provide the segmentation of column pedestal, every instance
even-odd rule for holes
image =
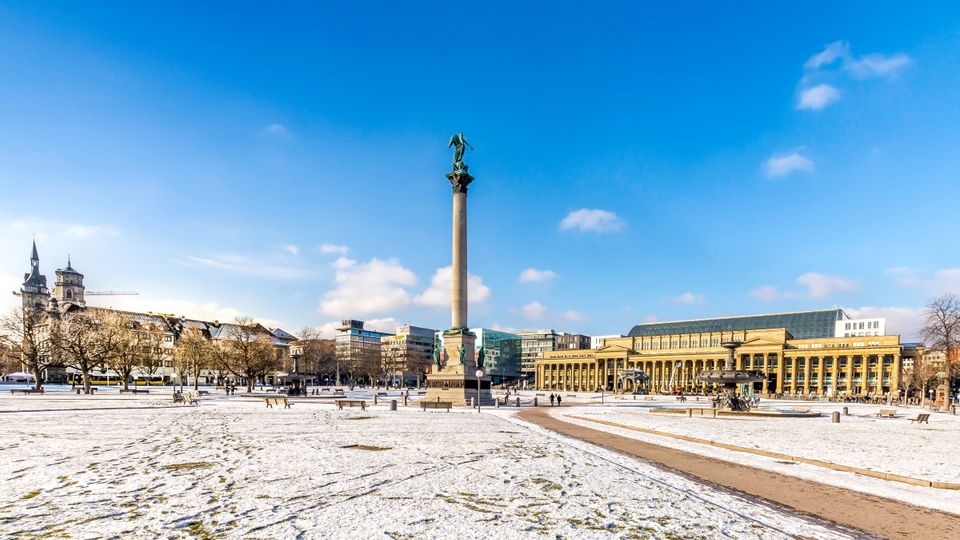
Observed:
[[[466,406],[472,397],[475,401],[478,397],[476,372],[475,351],[476,336],[465,329],[451,329],[444,332],[444,354],[442,360],[443,366],[438,370],[434,365],[434,371],[427,376],[427,394],[423,399],[430,401],[452,402],[454,406]],[[490,375],[485,375],[480,381],[479,397],[481,405],[493,405]],[[463,347],[464,359],[461,364],[459,348]]]

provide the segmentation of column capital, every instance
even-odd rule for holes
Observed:
[[[467,193],[467,187],[475,178],[467,172],[466,169],[461,169],[445,174],[451,184],[453,193]]]

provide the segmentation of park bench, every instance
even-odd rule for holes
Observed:
[[[78,396],[79,395],[83,393],[83,387],[81,386],[76,388],[76,392]],[[90,391],[91,394],[95,394],[98,389],[97,387],[92,387],[91,386]]]
[[[128,393],[139,394],[141,393],[146,394],[150,393],[148,389],[141,389],[133,388],[131,389],[122,389],[121,388],[120,393]]]
[[[11,389],[11,394],[20,393],[27,395],[37,393],[44,394],[44,388],[37,389],[31,388],[26,388],[24,389]]]
[[[388,395],[388,393],[386,392],[377,392],[376,396],[377,395],[379,397],[387,397]]]
[[[366,402],[363,400],[351,400],[342,399],[338,400],[335,400],[339,411],[346,407],[351,408],[358,407],[362,410],[366,410]]]
[[[209,391],[207,390],[199,390],[198,393],[199,396],[202,396],[209,395]]]
[[[449,413],[452,407],[452,402],[428,401],[421,401],[420,403],[422,411],[426,411],[428,409],[446,409]]]
[[[291,408],[291,404],[289,402],[287,397],[264,397],[267,408],[273,408],[274,404],[278,406],[282,404],[286,408]]]
[[[886,418],[893,418],[896,416],[897,410],[893,409],[880,409],[876,414],[877,417]]]
[[[926,413],[919,413],[916,418],[912,419],[910,419],[911,424],[915,422],[920,423],[925,423],[929,424],[929,420],[930,414]]]

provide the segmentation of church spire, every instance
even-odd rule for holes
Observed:
[[[33,267],[39,267],[39,259],[38,252],[35,239],[33,240],[32,251],[31,262]]]

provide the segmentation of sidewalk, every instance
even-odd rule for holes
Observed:
[[[577,425],[554,418],[545,409],[527,409],[518,413],[518,417],[564,435],[618,451],[657,464],[707,483],[738,491],[754,497],[759,497],[803,514],[811,515],[877,536],[889,538],[960,538],[960,516],[919,507],[884,498],[788,476],[774,472],[728,462],[656,445]]]

